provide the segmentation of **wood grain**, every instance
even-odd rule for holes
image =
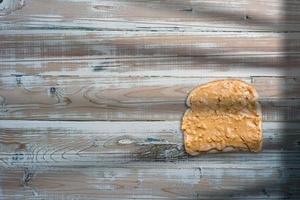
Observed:
[[[17,10],[22,8],[25,4],[25,0],[1,0],[0,7],[0,16],[7,15]]]
[[[266,56],[262,57],[256,56],[238,56],[233,54],[228,56],[202,56],[197,57],[187,56],[158,56],[154,55],[144,56],[121,56],[113,57],[108,55],[103,57],[99,56],[89,57],[82,56],[74,58],[73,56],[67,57],[56,57],[52,59],[47,57],[31,60],[15,61],[2,59],[0,63],[0,76],[35,76],[70,76],[93,77],[114,77],[143,76],[154,76],[197,77],[201,78],[206,76],[217,77],[236,77],[247,78],[253,76],[294,76],[300,73],[300,60],[297,56],[292,59],[286,59],[285,57],[273,56]]]
[[[190,157],[185,153],[182,142],[183,138],[180,128],[180,122],[175,121],[153,122],[68,122],[53,121],[52,123],[40,121],[17,121],[3,120],[0,126],[1,161],[0,166],[6,168],[40,167],[67,166],[77,167],[98,166],[106,167],[110,166],[119,167],[147,167],[160,165],[160,167],[171,167],[172,162],[176,162],[176,168],[185,167],[193,167],[199,165],[204,166],[225,168],[239,166],[239,168],[260,167],[264,167],[271,165],[274,167],[280,167],[283,158],[292,161],[293,166],[296,168],[300,161],[298,155],[300,137],[299,134],[300,128],[297,123],[288,122],[264,122],[263,127],[264,137],[263,152],[258,154],[250,153],[210,154],[195,157]],[[190,165],[185,165],[187,160]]]
[[[137,36],[125,36],[106,35],[101,32],[90,32],[82,31],[68,34],[64,32],[34,31],[14,31],[13,35],[6,31],[0,32],[0,71],[1,76],[17,75],[42,75],[95,76],[195,76],[227,76],[238,77],[261,76],[293,76],[300,73],[299,66],[300,61],[299,56],[300,38],[298,33],[288,33],[284,35],[280,33],[227,33],[201,32],[196,35],[186,34],[162,34],[151,36],[144,34]]]
[[[210,154],[197,157],[190,157],[185,154],[182,145],[182,136],[178,122],[62,122],[23,121],[2,121],[0,128],[1,159],[0,168],[0,182],[2,186],[2,197],[7,198],[19,196],[25,196],[39,198],[118,198],[127,199],[136,198],[140,199],[167,198],[172,199],[176,197],[186,199],[213,198],[247,198],[252,199],[269,198],[274,199],[297,194],[297,184],[300,178],[299,173],[299,137],[300,128],[297,123],[286,123],[272,122],[264,123],[264,145],[263,152],[259,154],[247,153],[219,154]],[[289,185],[284,184],[288,179]],[[286,167],[292,168],[286,171]]]
[[[241,1],[201,0],[53,0],[49,1],[27,0],[23,7],[23,0],[0,0],[0,199],[62,199],[226,199],[300,199],[300,162],[299,158],[300,130],[300,88],[299,84],[300,70],[300,2],[291,0],[245,0]],[[188,92],[201,83],[223,78],[238,78],[254,85],[258,90],[263,110],[264,147],[260,154],[247,153],[211,154],[194,157],[188,156],[183,149],[180,122]]]
[[[54,0],[49,1],[31,0],[27,4],[23,9],[1,19],[1,27],[5,29],[13,27],[16,29],[53,29],[68,30],[73,29],[82,30],[95,30],[100,31],[104,30],[133,31],[137,32],[144,31],[148,32],[153,31],[157,31],[161,32],[166,31],[178,32],[189,31],[273,31],[299,31],[299,11],[300,3],[296,1],[272,0],[250,0],[225,2],[220,0],[198,0],[194,1],[186,0],[182,1],[178,0],[159,0],[155,1],[139,0],[124,1],[118,0],[108,0],[100,1],[84,0],[80,1]]]
[[[296,182],[300,180],[299,173],[299,169],[294,169],[285,174],[282,168],[258,169],[229,168],[225,169],[204,167],[200,166],[196,168],[182,168],[178,169],[170,168],[168,169],[160,168],[80,168],[66,169],[62,168],[56,169],[35,169],[11,170],[1,171],[2,195],[8,199],[12,197],[33,197],[36,199],[96,199],[102,198],[107,199],[193,199],[245,199],[280,199],[289,196],[292,198],[298,196],[293,196],[289,193],[293,192],[298,195]],[[293,181],[289,185],[285,185],[285,181],[291,176],[293,177]],[[159,176],[160,182],[156,181]]]
[[[192,77],[130,77],[106,78],[54,77],[19,76],[15,77],[4,77],[0,78],[0,94],[2,107],[0,115],[0,119],[33,119],[56,120],[181,120],[182,114],[186,110],[185,101],[188,92],[200,84],[227,77],[206,77],[202,78]],[[263,107],[263,117],[264,121],[300,121],[300,115],[299,109],[300,101],[300,90],[299,79],[295,78],[262,77],[243,78],[246,82],[252,82],[257,89],[260,95],[260,100]]]
[[[211,55],[217,57],[213,60],[217,61],[218,56],[231,56],[262,57],[287,56],[286,54],[299,54],[298,50],[300,37],[298,33],[289,33],[287,36],[279,33],[255,33],[251,34],[245,33],[220,33],[215,34],[212,32],[197,33],[197,35],[187,34],[170,34],[131,36],[123,36],[105,35],[100,32],[90,32],[83,31],[69,35],[62,32],[47,32],[21,31],[17,31],[11,35],[5,31],[0,35],[1,43],[1,57],[4,61],[14,59],[17,61],[40,59],[53,59],[57,57],[62,58],[70,56],[75,57],[85,57],[94,58],[92,56],[112,58],[123,56],[132,56],[136,57],[151,56],[173,56],[185,57],[189,56],[206,57]],[[37,51],[33,51],[35,47],[41,47],[35,50]]]

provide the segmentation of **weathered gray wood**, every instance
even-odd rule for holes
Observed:
[[[1,0],[0,5],[0,16],[7,15],[14,11],[15,11],[22,8],[25,4],[25,0]]]
[[[156,58],[161,60],[169,58],[169,63],[175,62],[177,57],[177,59],[186,59],[190,57],[189,62],[195,62],[199,68],[202,64],[226,64],[231,67],[235,66],[270,67],[296,67],[295,64],[299,63],[299,58],[300,38],[298,33],[287,33],[283,35],[282,33],[234,33],[196,32],[195,34],[183,33],[166,33],[159,32],[155,35],[150,35],[139,33],[139,35],[124,35],[121,30],[116,33],[122,33],[123,35],[114,35],[109,32],[106,36],[103,32],[71,31],[71,34],[67,34],[63,31],[52,31],[48,30],[36,31],[29,31],[17,30],[13,32],[9,31],[0,31],[0,57],[2,62],[13,62],[36,61],[36,65],[41,64],[40,61],[59,61],[79,59],[102,59],[105,64],[112,67],[120,67],[129,65],[137,59],[150,59],[147,63]],[[175,60],[170,61],[173,56]],[[287,62],[286,57],[291,61]],[[109,61],[113,63],[109,65]],[[112,65],[115,61],[116,65]]]
[[[180,128],[180,122],[65,122],[54,121],[52,122],[34,121],[9,121],[3,120],[0,125],[0,155],[1,161],[0,166],[5,167],[21,167],[82,166],[99,166],[140,167],[155,166],[160,162],[165,163],[167,160],[166,166],[170,166],[169,161],[176,162],[176,167],[194,167],[199,164],[211,167],[232,167],[236,165],[240,167],[265,167],[269,165],[278,167],[282,166],[282,159],[286,159],[293,162],[293,166],[297,166],[300,162],[300,157],[297,157],[299,147],[300,135],[300,128],[298,123],[274,122],[267,122],[263,124],[264,138],[263,152],[258,154],[249,153],[210,154],[197,157],[190,157],[184,152],[182,134]],[[152,161],[152,163],[141,163],[146,162]]]
[[[16,197],[34,199],[97,199],[101,198],[110,199],[176,199],[266,199],[280,199],[288,197],[295,198],[300,197],[296,182],[300,180],[299,169],[295,169],[286,172],[283,168],[266,168],[262,169],[252,168],[245,169],[241,168],[228,168],[224,169],[203,167],[200,165],[195,168],[170,168],[166,169],[157,167],[155,168],[101,168],[97,167],[93,168],[70,168],[39,169],[25,168],[21,170],[0,170],[0,178],[2,186],[2,196],[7,198]],[[290,184],[286,185],[286,180],[290,177],[294,177]]]
[[[154,76],[201,77],[208,76],[217,77],[241,77],[246,78],[252,76],[294,76],[300,73],[300,59],[296,58],[291,59],[287,62],[286,57],[268,56],[264,57],[250,56],[249,57],[229,55],[229,56],[194,57],[186,56],[182,57],[176,56],[123,56],[113,57],[109,56],[88,58],[90,57],[78,57],[74,60],[73,56],[68,57],[42,58],[36,58],[35,60],[15,61],[5,61],[3,58],[0,63],[0,76],[20,75],[57,76],[70,76],[93,77],[110,77],[115,76],[119,77],[134,76]]]
[[[297,191],[299,180],[299,152],[300,128],[298,123],[276,123],[272,122],[264,123],[264,143],[263,152],[258,154],[252,153],[211,154],[194,157],[190,157],[185,154],[182,148],[182,136],[179,128],[180,122],[63,122],[55,121],[51,122],[35,121],[10,121],[2,120],[0,126],[0,160],[0,182],[2,186],[1,198],[21,197],[36,198],[81,198],[107,198],[112,199],[117,198],[128,199],[137,198],[141,199],[166,198],[198,199],[202,198],[225,199],[234,198],[259,199],[263,198],[278,199],[289,196],[296,198],[300,195]]]
[[[23,119],[78,120],[181,120],[182,114],[186,109],[185,102],[188,92],[198,85],[204,83],[214,80],[225,78],[226,77],[114,77],[47,77],[27,76],[17,77],[4,77],[0,78],[0,89],[1,105],[0,119]],[[299,79],[295,78],[265,77],[253,77],[252,79],[248,78],[241,79],[251,83],[252,81],[261,96],[260,100],[263,106],[263,119],[266,121],[300,121],[300,116],[299,105],[300,107]]]
[[[109,58],[124,56],[136,56],[137,58],[148,55],[161,56],[166,56],[170,55],[177,56],[194,56],[203,57],[211,55],[214,56],[237,56],[258,57],[285,56],[285,54],[296,53],[299,46],[296,42],[300,39],[298,33],[288,33],[284,35],[280,33],[242,33],[222,32],[218,33],[212,32],[198,32],[194,34],[183,33],[179,34],[169,33],[171,34],[163,34],[160,32],[154,35],[141,34],[137,35],[113,35],[109,33],[106,35],[100,32],[75,31],[70,34],[66,34],[62,31],[51,31],[47,30],[37,31],[24,31],[18,30],[11,32],[4,30],[0,32],[1,46],[1,58],[8,61],[15,56],[16,61],[39,59],[42,60],[48,57],[53,59],[56,57],[62,58],[69,55],[82,57],[87,55],[90,60],[94,55],[100,58],[106,55]],[[34,54],[28,54],[30,49],[39,46]],[[14,50],[15,54],[8,54],[13,52]]]
[[[128,1],[116,0],[106,0],[102,1],[84,0],[77,1],[61,0],[42,1],[38,0],[30,0],[25,7],[21,10],[1,19],[0,27],[4,29],[12,27],[19,29],[57,29],[66,30],[75,29],[96,30],[100,31],[104,30],[145,32],[170,31],[174,32],[216,31],[299,31],[299,12],[300,3],[297,1],[273,0],[250,0],[225,2],[220,0],[203,0],[191,1],[171,0],[165,1],[161,0],[157,1],[137,0]]]
[[[300,2],[286,0],[254,0],[232,1],[210,0],[132,0],[128,1],[118,0],[28,0],[25,7],[20,7],[17,0],[2,0],[0,8],[0,25],[0,199],[151,199],[286,199],[300,199],[299,185],[300,177],[299,135],[300,107],[299,65],[300,57]],[[180,119],[185,109],[184,102],[188,92],[198,84],[222,78],[240,78],[254,85],[260,94],[263,108],[264,143],[263,152],[257,154],[245,153],[213,154],[191,157],[184,152],[180,127]],[[93,122],[57,121],[42,121],[38,120],[96,120]],[[148,122],[135,120],[170,120]],[[100,120],[127,120],[113,122]],[[31,118],[39,121],[23,121]]]
[[[266,76],[285,76],[299,74],[299,60],[300,38],[298,33],[258,33],[254,33],[198,32],[194,34],[163,34],[149,35],[141,34],[137,36],[117,36],[110,33],[106,35],[102,32],[72,31],[72,34],[67,34],[63,31],[51,31],[47,30],[39,31],[12,31],[0,31],[0,75],[5,76],[13,74],[26,75],[64,75],[87,76],[176,76],[229,76],[233,77]]]

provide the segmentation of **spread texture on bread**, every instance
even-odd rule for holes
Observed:
[[[184,136],[185,151],[191,155],[196,155],[202,152],[235,151],[244,151],[259,152],[262,147],[263,138],[262,129],[262,120],[260,106],[258,103],[258,95],[254,87],[240,80],[218,80],[202,85],[194,89],[189,95],[186,102],[189,108],[184,114],[182,122],[182,129]]]

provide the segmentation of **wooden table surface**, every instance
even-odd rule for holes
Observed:
[[[300,15],[300,1],[290,0],[129,0],[1,0],[0,9],[0,199],[285,199],[300,199]],[[180,123],[185,107],[185,97],[195,86],[215,79],[238,78],[254,85],[258,90],[263,110],[264,145],[261,153],[243,153],[211,154],[193,157],[187,155],[184,151]]]

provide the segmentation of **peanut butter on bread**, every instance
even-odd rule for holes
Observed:
[[[202,85],[194,89],[189,95],[186,102],[189,108],[184,114],[182,122],[182,128],[184,136],[185,151],[191,155],[196,155],[202,152],[235,151],[244,151],[259,152],[262,147],[263,138],[262,129],[262,120],[260,106],[258,103],[258,95],[254,87],[240,80],[221,80],[219,81],[215,81]]]

